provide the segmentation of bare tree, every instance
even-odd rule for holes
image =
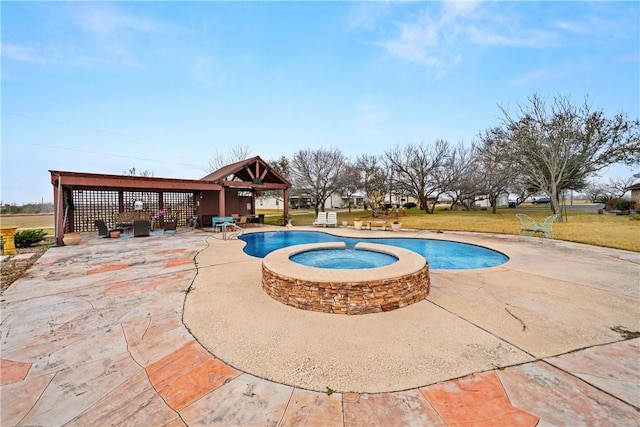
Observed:
[[[376,197],[373,195],[381,194],[384,192],[385,180],[385,176],[381,161],[376,155],[365,154],[357,157],[354,164],[359,171],[361,179],[361,187],[365,194],[365,203],[373,206],[376,202]]]
[[[612,118],[607,118],[602,111],[592,111],[590,106],[586,103],[581,107],[575,107],[567,97],[556,96],[550,108],[540,96],[534,94],[529,100],[529,105],[520,107],[519,117],[511,117],[504,107],[500,107],[504,117],[502,126],[490,130],[492,141],[509,162],[515,164],[519,171],[535,190],[546,193],[550,197],[552,211],[558,215],[558,221],[562,220],[559,198],[562,190],[570,188],[583,188],[587,178],[599,170],[611,164],[621,162],[631,165],[640,162],[640,137],[638,131],[640,123],[637,119],[631,121],[622,113],[616,115]]]
[[[423,143],[419,144],[409,144],[403,147],[397,146],[392,150],[385,152],[385,160],[395,171],[398,179],[397,188],[404,194],[408,194],[416,198],[420,202],[420,207],[428,213],[433,213],[437,199],[430,210],[428,201],[432,195],[438,193],[441,189],[435,177],[437,170],[443,165],[450,154],[451,146],[447,141],[439,140],[432,146],[428,146]]]
[[[152,171],[146,170],[138,172],[137,172],[135,167],[131,167],[128,171],[124,171],[122,175],[131,176],[132,176],[153,177],[154,175]]]
[[[465,202],[470,199],[472,202],[477,190],[479,183],[476,175],[477,169],[476,157],[474,157],[475,147],[473,143],[471,147],[467,147],[461,142],[456,146],[452,146],[450,150],[450,154],[445,158],[442,165],[434,171],[434,180],[438,189],[434,194],[437,199],[441,194],[445,194],[452,198],[451,209],[457,204],[462,203],[468,209],[470,206]]]
[[[206,169],[206,173],[211,173],[227,165],[244,160],[251,157],[251,150],[248,145],[242,146],[237,145],[230,149],[229,153],[225,155],[221,153],[216,149],[215,154],[208,162]]]
[[[626,178],[616,177],[609,180],[605,188],[610,192],[613,197],[618,198],[622,198],[629,191],[628,188],[634,184],[636,180],[632,177]]]
[[[587,185],[586,190],[588,197],[593,201],[606,202],[612,199],[618,199],[623,197],[628,192],[627,188],[634,184],[635,180],[633,177],[625,178],[617,177],[615,178],[611,178],[607,183],[597,182],[591,182]]]
[[[352,198],[355,193],[362,188],[361,174],[358,168],[354,164],[347,163],[344,167],[343,172],[340,177],[338,185],[338,190],[342,195],[347,197],[347,203],[348,211],[351,212],[352,206]]]
[[[510,192],[516,195],[516,204],[518,205],[522,204],[525,200],[534,195],[537,190],[531,186],[524,176],[518,173],[509,187]]]
[[[340,188],[340,177],[344,170],[346,163],[346,159],[339,149],[325,149],[321,148],[316,150],[307,149],[296,152],[291,161],[291,173],[292,183],[296,189],[309,195],[314,201],[316,215],[321,208],[324,212],[324,206],[327,199]]]
[[[501,151],[501,146],[492,139],[497,135],[493,132],[486,132],[480,137],[481,143],[476,153],[478,168],[480,175],[480,187],[483,194],[487,195],[493,214],[497,214],[497,204],[499,196],[509,190],[514,184],[518,176],[518,169],[513,159]]]

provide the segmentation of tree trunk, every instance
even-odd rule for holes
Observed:
[[[490,196],[489,197],[490,206],[492,207],[492,214],[497,214],[497,199],[499,198]]]
[[[556,222],[563,222],[562,210],[561,209],[559,201],[557,195],[552,195],[550,198],[551,209],[554,214],[556,214]]]

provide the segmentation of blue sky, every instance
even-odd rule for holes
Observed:
[[[267,160],[290,155],[303,148],[338,147],[351,159],[362,153],[380,154],[398,144],[433,142],[437,139],[469,143],[483,130],[500,122],[499,104],[513,112],[533,94],[569,96],[578,105],[587,97],[592,106],[610,115],[624,110],[632,118],[640,117],[640,2],[283,2],[1,2],[2,33],[2,203],[49,202],[52,198],[48,169],[118,174],[133,168],[152,171],[158,177],[198,179],[207,174],[208,161],[238,145]],[[617,166],[604,175],[627,177],[639,171]]]

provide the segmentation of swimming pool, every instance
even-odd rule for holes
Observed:
[[[246,242],[244,250],[248,255],[263,258],[272,251],[290,246],[311,243],[336,242],[345,242],[347,247],[354,247],[358,242],[385,244],[411,250],[418,253],[428,260],[431,269],[468,269],[494,267],[506,262],[510,259],[504,254],[488,248],[464,243],[442,240],[415,238],[350,238],[332,235],[328,233],[312,231],[276,231],[250,233],[240,236],[240,239]]]

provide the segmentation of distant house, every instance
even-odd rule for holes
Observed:
[[[640,206],[640,182],[635,184],[634,184],[626,188],[627,191],[631,191],[631,198],[636,204],[636,208],[637,210]]]
[[[480,196],[476,198],[474,202],[474,206],[481,208],[485,208],[490,207],[490,204],[488,195],[483,195],[485,196]],[[505,192],[499,195],[497,201],[497,206],[500,207],[508,206],[509,200],[509,193]]]

